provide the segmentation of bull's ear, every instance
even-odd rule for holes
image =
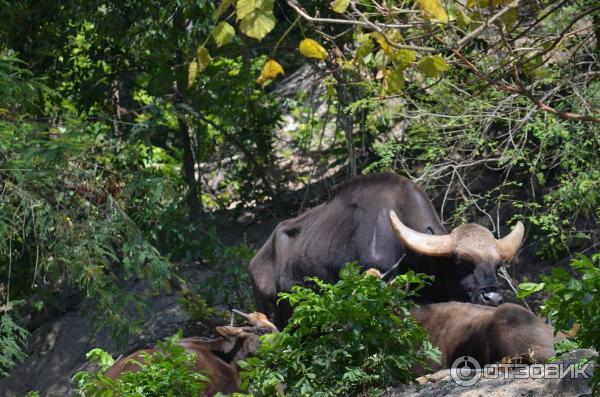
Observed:
[[[241,336],[242,332],[241,328],[237,327],[229,326],[218,326],[214,329],[216,329],[217,333],[227,339],[233,339],[238,337]]]

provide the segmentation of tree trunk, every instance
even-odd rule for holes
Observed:
[[[183,152],[183,175],[188,187],[188,191],[186,197],[186,201],[190,211],[189,216],[189,220],[194,224],[198,224],[200,220],[202,209],[199,195],[198,182],[195,173],[195,165],[194,156],[190,134],[191,133],[191,129],[185,120],[183,115],[178,115],[178,121]]]
[[[338,125],[344,132],[346,140],[348,157],[348,171],[350,176],[352,177],[357,175],[357,167],[356,152],[354,144],[354,121],[352,115],[346,113],[346,107],[352,103],[351,93],[346,86],[346,79],[341,71],[333,72],[336,80],[336,91],[338,99],[338,104],[337,119]]]

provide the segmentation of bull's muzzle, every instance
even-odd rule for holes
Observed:
[[[478,300],[480,300],[480,303],[487,306],[498,306],[503,303],[503,298],[501,294],[497,292],[480,292],[482,293],[478,296]]]

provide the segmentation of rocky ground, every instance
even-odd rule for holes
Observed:
[[[451,379],[449,370],[444,371],[438,376],[439,382],[429,382],[424,385],[408,385],[386,391],[383,397],[484,397],[531,397],[535,396],[544,397],[552,397],[575,396],[581,397],[590,396],[592,392],[588,384],[589,377],[591,377],[595,366],[591,362],[584,372],[588,379],[583,376],[573,379],[566,377],[559,379],[512,379],[508,376],[495,379],[480,379],[474,386],[460,386]],[[558,362],[567,365],[576,364],[587,358],[593,357],[596,353],[590,350],[578,350],[564,355]]]

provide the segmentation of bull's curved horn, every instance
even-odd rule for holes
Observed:
[[[236,309],[232,309],[232,312],[237,314],[249,320],[253,320],[252,319],[250,315]]]
[[[508,260],[514,257],[521,245],[524,235],[524,226],[520,220],[513,229],[508,235],[501,239],[496,239],[496,244],[498,251],[500,255],[503,260]]]
[[[389,215],[392,228],[397,237],[412,251],[425,255],[432,256],[449,256],[453,253],[455,246],[455,241],[451,235],[431,235],[418,232],[404,225],[397,216],[395,211],[391,210]]]

